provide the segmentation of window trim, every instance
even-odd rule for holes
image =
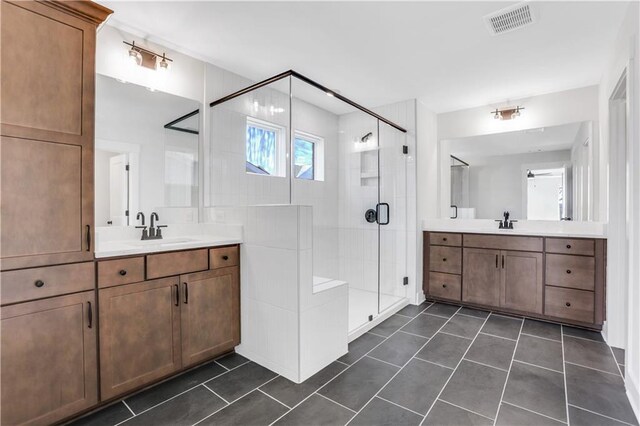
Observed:
[[[244,149],[245,163],[245,173],[255,176],[278,177],[286,177],[286,157],[287,157],[285,141],[285,127],[277,124],[256,118],[251,116],[246,116],[245,135],[245,145]],[[275,170],[273,174],[265,173],[256,173],[246,170],[246,163],[249,163],[246,152],[247,151],[246,147],[247,143],[246,135],[248,127],[252,127],[274,132],[276,137],[275,150]]]
[[[305,131],[295,130],[293,135],[292,148],[293,153],[292,169],[295,164],[295,139],[301,139],[313,144],[313,178],[311,179],[300,178],[296,176],[292,176],[297,179],[311,181],[324,181],[324,159],[325,151],[324,147],[325,143],[325,139],[322,137]]]

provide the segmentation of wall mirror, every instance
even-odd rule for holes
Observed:
[[[441,199],[450,209],[450,217],[454,219],[500,219],[505,211],[509,211],[512,219],[531,220],[569,220],[586,221],[593,219],[594,152],[592,140],[593,126],[591,120],[562,125],[440,141]]]
[[[189,223],[198,222],[199,189],[198,184],[199,138],[199,102],[189,99],[157,91],[152,91],[142,86],[124,82],[102,75],[96,76],[95,209],[95,226],[136,226],[136,213],[141,210],[148,218],[151,212],[157,212],[163,223]]]

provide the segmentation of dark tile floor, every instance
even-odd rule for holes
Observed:
[[[347,354],[302,384],[296,384],[236,354],[227,356],[176,377],[76,421],[74,425],[306,425],[508,425],[638,425],[626,396],[621,372],[624,368],[624,351],[606,345],[600,334],[560,325],[500,315],[468,308],[426,302],[418,307],[409,306],[351,343]]]

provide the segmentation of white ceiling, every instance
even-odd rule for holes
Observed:
[[[503,103],[507,100],[598,84],[628,3],[611,1],[589,2],[535,2],[531,4],[538,19],[536,24],[508,34],[491,36],[481,17],[516,2],[163,2],[98,1],[116,11],[113,20],[147,33],[155,41],[166,41],[224,68],[254,80],[261,80],[291,68],[370,108],[410,98],[422,98],[428,107],[437,113],[491,104]]]
[[[466,161],[470,157],[483,157],[541,152],[567,150],[571,148],[582,122],[563,125],[485,135],[449,140],[451,154]]]

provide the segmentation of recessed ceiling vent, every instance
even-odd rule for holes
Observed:
[[[532,10],[527,2],[523,2],[502,9],[498,11],[485,16],[484,19],[489,30],[492,35],[498,35],[507,33],[530,25],[536,22],[536,20]]]

